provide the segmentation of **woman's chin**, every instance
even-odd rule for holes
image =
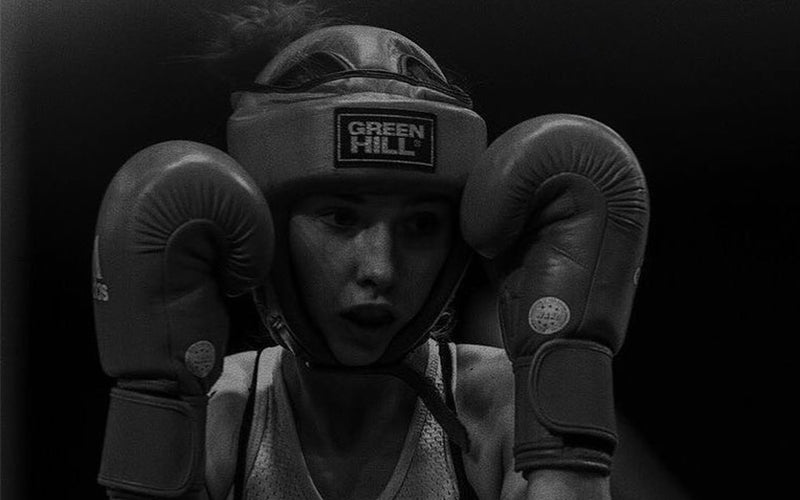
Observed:
[[[338,362],[346,366],[366,366],[376,363],[383,355],[387,347],[389,342],[374,338],[354,337],[337,338],[334,342],[329,342],[329,346],[334,357]]]
[[[376,328],[365,327],[348,322],[344,327],[326,336],[328,345],[335,359],[340,363],[347,366],[364,366],[376,363],[383,355],[396,332],[391,326]]]
[[[347,345],[349,346],[341,345],[330,348],[334,357],[340,364],[347,366],[366,366],[376,363],[381,357],[385,349],[381,348],[368,348],[363,346]]]

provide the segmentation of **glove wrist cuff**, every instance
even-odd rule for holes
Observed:
[[[207,398],[203,396],[178,399],[112,387],[110,399],[104,446],[97,482],[110,489],[161,498],[179,497],[193,489],[202,489],[205,446],[205,426]]]
[[[579,340],[556,339],[542,344],[534,355],[519,357],[514,364],[516,397],[515,456],[515,469],[522,470],[545,468],[568,469],[597,472],[603,474],[610,473],[611,459],[617,440],[613,398],[613,384],[611,367],[612,351],[594,342]]]
[[[541,469],[553,469],[592,473],[606,476],[610,474],[612,462],[612,458],[610,454],[601,451],[585,448],[573,448],[564,446],[563,440],[555,440],[549,443],[543,441],[540,447],[535,444],[523,444],[514,446],[515,466],[515,471],[527,471]]]

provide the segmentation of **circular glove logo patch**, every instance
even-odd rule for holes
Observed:
[[[566,303],[560,299],[555,297],[542,297],[534,302],[529,311],[528,320],[531,327],[534,331],[540,334],[547,335],[556,333],[562,330],[569,321],[570,317],[570,310]]]
[[[204,378],[210,373],[214,366],[215,362],[215,349],[213,344],[205,340],[193,343],[187,350],[185,354],[185,364],[190,373],[200,378]]]

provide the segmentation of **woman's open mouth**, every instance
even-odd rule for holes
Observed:
[[[349,308],[339,314],[341,317],[349,321],[362,328],[370,328],[372,329],[385,327],[393,323],[396,318],[394,314],[388,306],[368,304],[364,304]]]

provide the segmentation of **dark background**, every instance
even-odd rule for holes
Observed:
[[[415,40],[466,83],[488,123],[491,139],[521,120],[544,113],[569,112],[590,116],[611,125],[634,148],[648,176],[653,207],[648,255],[627,342],[615,365],[618,408],[665,471],[697,498],[777,497],[795,473],[788,456],[797,418],[789,400],[796,398],[793,314],[797,307],[798,202],[795,170],[800,166],[800,127],[796,121],[800,83],[800,4],[791,0],[697,0],[383,1],[330,1],[347,20],[395,29]],[[90,285],[90,260],[94,221],[106,185],[123,162],[140,148],[166,139],[192,139],[224,147],[224,122],[229,111],[227,87],[182,57],[197,51],[200,8],[224,10],[234,2],[219,0],[59,0],[28,2],[3,0],[2,8],[2,452],[2,498],[102,498],[95,483],[109,383],[100,368],[93,333]]]

